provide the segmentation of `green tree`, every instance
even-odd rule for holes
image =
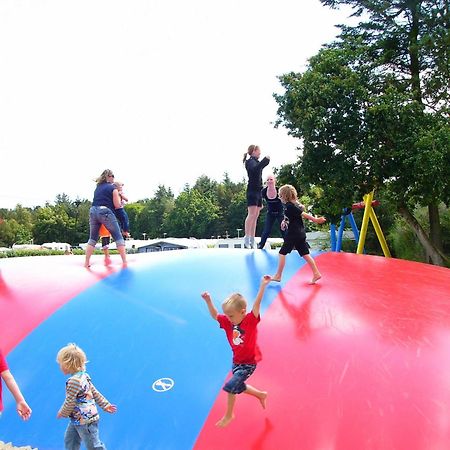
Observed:
[[[136,224],[135,226],[139,234],[145,233],[150,238],[162,237],[169,232],[164,229],[164,224],[167,217],[174,207],[174,196],[170,188],[163,185],[159,185],[155,193],[153,198],[147,200],[143,203],[143,207],[136,219]]]
[[[34,228],[34,239],[36,243],[41,243],[54,241],[61,242],[69,242],[75,225],[75,219],[69,217],[66,211],[57,208],[47,204],[46,206],[38,209],[36,215],[36,220]]]
[[[14,244],[22,244],[29,243],[32,239],[32,234],[30,230],[25,225],[21,224],[15,219],[0,219],[0,247],[10,247]]]
[[[164,223],[164,229],[166,229],[169,235],[176,237],[186,237],[205,238],[210,237],[214,230],[219,216],[219,209],[208,196],[202,194],[196,189],[191,189],[187,186],[179,195],[175,201],[173,210],[168,214]]]
[[[442,71],[448,62],[448,2],[446,10],[443,2],[419,1],[328,1],[321,2],[335,8],[342,3],[355,6],[357,15],[364,13],[369,19],[355,27],[344,27],[339,40],[323,49],[311,59],[307,70],[302,74],[289,74],[279,77],[286,93],[275,97],[279,104],[279,124],[286,126],[293,135],[303,139],[304,150],[299,162],[300,172],[307,182],[318,185],[324,191],[321,204],[334,218],[339,214],[339,209],[373,188],[388,189],[397,206],[399,212],[411,226],[432,262],[442,264],[443,260],[438,203],[449,200],[449,163],[448,86],[450,82],[448,72]],[[426,234],[412,213],[416,203],[427,205],[429,210],[430,234]],[[325,203],[331,198],[335,205]]]

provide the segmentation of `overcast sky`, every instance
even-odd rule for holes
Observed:
[[[259,144],[264,155],[271,155],[271,168],[296,160],[298,141],[288,136],[286,130],[273,128],[277,106],[271,94],[281,91],[277,76],[287,72],[304,70],[307,60],[339,33],[336,24],[346,22],[351,11],[334,11],[322,6],[318,0],[190,0],[0,0],[0,144],[2,188],[0,195],[0,207],[14,208],[17,203],[27,206],[43,205],[46,201],[53,203],[57,194],[66,193],[73,201],[77,197],[91,199],[95,184],[93,180],[107,167],[123,182],[130,201],[151,197],[159,183],[172,188],[176,195],[186,183],[193,185],[198,176],[205,174],[220,181],[226,171],[235,182],[246,176],[241,161],[249,144]]]

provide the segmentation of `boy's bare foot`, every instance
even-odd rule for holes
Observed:
[[[266,391],[263,391],[261,397],[260,395],[259,400],[264,410],[265,408],[266,410],[267,393]]]
[[[111,265],[111,259],[110,257],[106,257],[104,262],[105,266],[107,266]]]
[[[271,277],[271,281],[280,282],[281,280],[281,276],[275,275]]]
[[[234,415],[230,416],[225,416],[216,423],[216,426],[223,428],[227,426],[235,417]]]
[[[312,279],[308,284],[312,284],[311,285],[316,283],[316,282],[322,278],[321,274],[320,273],[315,275],[314,275]]]
[[[84,266],[86,268],[90,268],[91,264],[89,263],[85,263]]]

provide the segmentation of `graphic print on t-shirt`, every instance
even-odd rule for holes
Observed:
[[[242,338],[240,337],[245,333],[244,331],[240,329],[239,325],[235,325],[234,324],[232,333],[233,339],[233,343],[236,345],[242,344],[244,342]]]

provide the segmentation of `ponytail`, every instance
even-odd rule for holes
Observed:
[[[246,153],[245,152],[243,158],[243,162],[244,164],[246,160],[248,155],[251,156],[253,153],[258,147],[257,145],[250,145]]]

